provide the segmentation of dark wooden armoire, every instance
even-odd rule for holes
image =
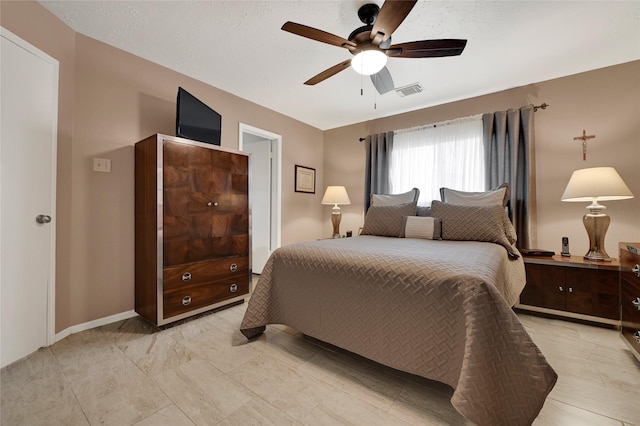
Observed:
[[[156,134],[135,144],[135,309],[138,314],[156,325],[162,325],[213,309],[243,301],[250,291],[249,180],[249,157],[246,153],[166,135]]]

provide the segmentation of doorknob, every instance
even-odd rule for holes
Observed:
[[[36,222],[39,224],[46,224],[51,222],[51,216],[47,215],[40,215],[36,216]]]

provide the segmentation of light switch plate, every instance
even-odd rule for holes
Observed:
[[[110,173],[111,171],[111,161],[110,159],[98,158],[93,158],[93,170],[99,172],[103,172]]]

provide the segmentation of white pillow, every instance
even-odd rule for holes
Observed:
[[[402,237],[409,238],[419,238],[433,240],[437,240],[441,239],[441,219],[432,217],[410,216],[406,216],[402,218],[404,222]]]
[[[482,192],[471,192],[459,191],[447,188],[442,188],[440,189],[442,201],[450,204],[473,206],[484,206],[497,205],[506,206],[508,199],[508,184],[504,184],[497,188],[498,189]]]
[[[417,202],[419,195],[419,188],[414,188],[407,192],[399,194],[371,194],[371,206],[386,206],[402,204],[413,202]]]

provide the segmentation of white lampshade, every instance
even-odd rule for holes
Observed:
[[[633,194],[617,172],[613,167],[597,167],[593,168],[582,169],[574,171],[569,181],[561,198],[562,201],[571,202],[588,202],[597,201],[620,200],[633,198]]]
[[[364,50],[354,56],[351,62],[353,69],[360,74],[367,75],[377,74],[386,64],[388,56],[379,50]]]
[[[328,186],[325,193],[321,203],[324,205],[347,205],[351,204],[345,186]]]

